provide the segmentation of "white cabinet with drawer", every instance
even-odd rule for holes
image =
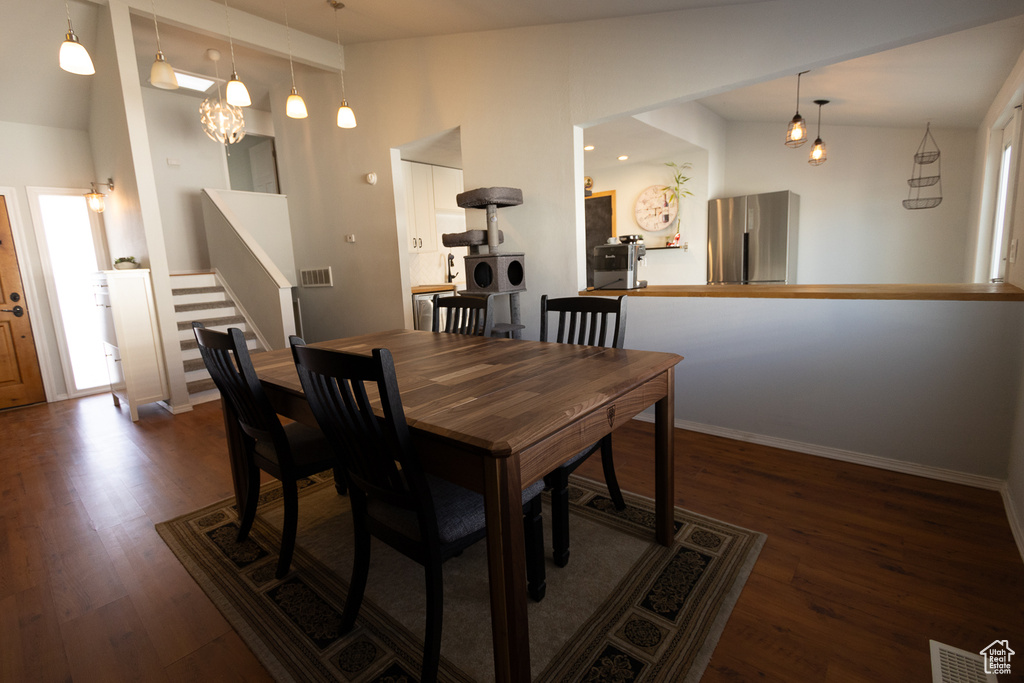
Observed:
[[[138,421],[138,405],[164,400],[169,397],[163,352],[160,341],[149,269],[107,271],[99,272],[94,281],[94,296],[101,319],[102,340],[110,376],[111,390],[116,406],[126,400],[133,421]]]

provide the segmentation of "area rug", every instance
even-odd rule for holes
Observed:
[[[698,681],[765,540],[764,535],[676,508],[674,542],[670,548],[653,543],[653,500],[625,493],[628,509],[616,512],[603,485],[574,476],[571,483],[571,556],[567,568],[557,568],[548,558],[546,598],[528,604],[532,677],[539,681]],[[329,472],[301,481],[298,543],[290,573],[282,580],[274,579],[282,508],[279,483],[264,485],[253,530],[247,542],[236,544],[237,514],[232,498],[156,526],[160,535],[277,681],[338,681],[349,683],[417,681],[420,669],[425,601],[423,571],[418,565],[374,539],[368,586],[355,629],[343,636],[337,632],[351,568],[351,521],[347,497],[336,494]],[[493,680],[485,540],[444,564],[445,603],[439,680],[458,683]],[[545,542],[549,545],[549,514],[545,508]]]

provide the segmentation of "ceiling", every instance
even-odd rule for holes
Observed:
[[[975,128],[981,124],[991,103],[1024,50],[1024,15],[1010,19],[827,66],[812,69],[801,77],[799,111],[813,128],[817,123],[816,98],[831,101],[822,108],[823,125],[923,128],[929,121],[935,128],[952,127]],[[727,121],[779,123],[781,136],[796,109],[796,73],[779,78],[696,100]],[[615,164],[618,154],[628,154],[630,163],[664,158],[665,145],[679,144],[678,138],[628,117],[584,129],[584,142],[595,145],[595,151],[587,153],[585,169],[589,172]]]

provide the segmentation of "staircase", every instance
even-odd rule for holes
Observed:
[[[186,380],[190,401],[194,405],[219,398],[219,394],[203,363],[192,329],[192,321],[200,321],[208,328],[224,331],[231,327],[236,327],[242,330],[247,340],[250,353],[263,350],[247,323],[213,273],[172,275],[172,293]]]

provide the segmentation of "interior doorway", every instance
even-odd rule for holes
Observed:
[[[238,142],[229,146],[227,160],[231,190],[280,194],[279,185],[275,141],[273,137],[249,133]]]

